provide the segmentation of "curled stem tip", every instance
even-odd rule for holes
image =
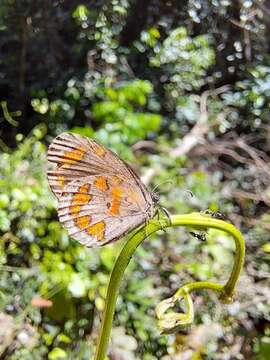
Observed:
[[[244,259],[244,240],[241,234],[233,225],[218,219],[214,219],[210,216],[203,214],[199,214],[195,213],[185,216],[186,224],[196,225],[192,223],[195,219],[197,229],[203,228],[204,226],[219,229],[225,231],[234,237],[236,246],[235,261],[231,274],[226,284],[224,285],[208,281],[202,281],[190,283],[182,286],[178,290],[172,297],[164,300],[156,307],[156,315],[158,319],[158,325],[162,333],[170,333],[175,331],[180,328],[188,326],[194,321],[194,313],[193,302],[190,293],[195,290],[202,289],[206,289],[214,291],[219,294],[219,300],[224,303],[231,303],[233,299],[236,284],[242,268]],[[185,312],[179,313],[173,311],[178,302],[184,302],[184,306]],[[177,226],[181,220],[178,216],[171,218],[172,226]],[[204,224],[204,221],[208,219],[209,223]]]

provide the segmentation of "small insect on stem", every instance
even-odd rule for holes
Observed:
[[[225,220],[225,216],[220,212],[216,211],[217,212],[214,212],[208,209],[204,211],[203,210],[203,214],[209,215],[214,218],[222,220]]]
[[[195,238],[203,242],[205,242],[207,240],[206,235],[205,233],[201,233],[189,232],[189,234],[190,234]]]

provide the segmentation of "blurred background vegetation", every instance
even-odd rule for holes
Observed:
[[[269,241],[270,199],[270,135],[269,112],[270,86],[270,0],[99,0],[95,1],[55,0],[2,0],[0,4],[0,245],[0,359],[88,359],[94,352],[109,274],[122,245],[121,241],[101,249],[87,249],[68,237],[66,231],[58,224],[54,199],[49,190],[45,175],[47,146],[56,134],[68,130],[95,138],[115,151],[123,158],[131,163],[150,189],[159,184],[162,204],[172,213],[184,213],[209,209],[221,212],[244,232],[247,248],[246,264],[239,283],[235,300],[231,305],[220,305],[214,294],[195,293],[196,322],[191,328],[169,336],[160,336],[154,317],[154,306],[188,281],[209,279],[223,281],[229,276],[234,250],[232,239],[216,231],[209,231],[205,244],[192,237],[187,230],[176,228],[148,239],[137,251],[128,268],[118,302],[110,351],[110,359],[176,360],[224,359],[270,359],[270,245]]]

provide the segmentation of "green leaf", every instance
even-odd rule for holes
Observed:
[[[266,253],[270,253],[270,242],[266,243],[262,245],[262,250]]]
[[[89,12],[88,8],[84,5],[78,5],[74,11],[73,10],[72,17],[75,19],[81,22],[87,20],[89,13]]]
[[[63,359],[67,358],[67,352],[62,349],[58,347],[55,347],[48,355],[48,359],[51,360]]]

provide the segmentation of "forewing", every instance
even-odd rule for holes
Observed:
[[[79,180],[74,180],[68,183],[64,188],[59,200],[58,210],[59,220],[68,231],[69,235],[88,247],[101,246],[107,243],[118,239],[128,232],[145,222],[151,217],[152,209],[152,204],[147,203],[139,186],[130,183],[118,175],[107,175],[101,176],[92,175]]]
[[[130,170],[126,164],[113,152],[96,142],[95,140],[75,134],[69,133],[62,133],[56,137],[49,147],[48,154],[48,160],[52,167],[47,172],[49,184],[53,193],[54,193],[58,199],[61,195],[64,188],[69,182],[89,176],[94,175],[115,174],[127,179],[131,182],[136,182],[135,178],[130,174]]]

